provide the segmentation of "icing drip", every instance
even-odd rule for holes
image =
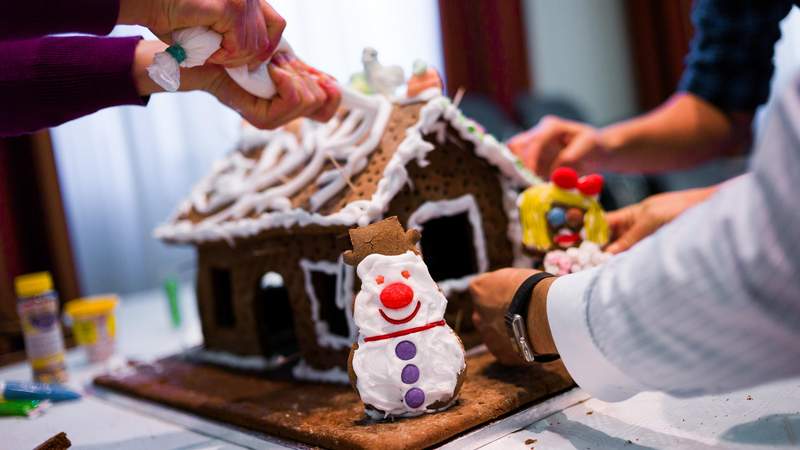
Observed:
[[[347,372],[338,367],[334,367],[326,370],[316,369],[310,366],[305,360],[301,359],[292,369],[292,375],[297,379],[317,382],[338,383],[345,384],[349,382],[349,378]]]
[[[311,305],[311,317],[315,327],[317,342],[320,347],[329,348],[336,350],[350,347],[355,340],[357,331],[352,318],[353,268],[344,264],[340,256],[339,262],[321,261],[312,261],[305,259],[300,259],[300,265],[305,276],[305,289]],[[336,277],[336,286],[335,305],[346,319],[350,336],[340,336],[331,332],[328,324],[321,317],[321,307],[311,276],[314,271],[325,273]]]
[[[448,405],[453,402],[459,375],[465,368],[464,350],[452,329],[446,325],[427,327],[425,325],[442,321],[447,301],[437,287],[421,258],[411,251],[401,255],[389,256],[375,254],[367,256],[358,266],[357,271],[363,287],[355,299],[354,320],[359,329],[358,346],[353,355],[353,369],[357,377],[356,387],[363,402],[383,412],[383,415],[367,411],[374,418],[414,416],[433,411],[431,405]],[[413,292],[413,300],[406,307],[389,310],[381,299],[382,289],[395,283],[407,284]],[[384,319],[380,313],[382,309],[393,318],[409,317],[409,310],[420,310],[410,320],[401,324],[393,324]],[[379,336],[419,327],[422,331],[379,340],[366,340],[371,336]]]
[[[288,362],[290,359],[282,355],[275,355],[268,358],[261,356],[256,356],[252,355],[248,356],[237,355],[229,352],[204,349],[195,349],[186,352],[185,356],[190,359],[243,370],[249,370],[258,371],[274,369]]]

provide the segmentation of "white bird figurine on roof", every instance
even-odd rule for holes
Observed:
[[[399,66],[383,66],[378,60],[378,53],[374,48],[368,47],[363,50],[362,57],[362,61],[364,68],[364,72],[367,81],[374,92],[389,96],[393,94],[396,88],[404,84],[405,78],[403,69]]]

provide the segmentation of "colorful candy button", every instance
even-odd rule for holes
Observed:
[[[404,367],[401,373],[401,377],[402,381],[406,384],[413,384],[419,380],[420,373],[419,369],[416,365],[410,364]]]
[[[578,208],[569,208],[566,213],[566,221],[568,225],[574,229],[578,229],[583,226],[584,211]]]
[[[565,223],[566,219],[566,215],[564,209],[560,207],[553,207],[547,214],[547,220],[549,224],[553,227],[559,227]]]
[[[417,408],[421,406],[424,402],[425,398],[425,394],[421,389],[417,388],[411,388],[406,392],[405,397],[405,401],[408,406],[412,408]]]
[[[402,360],[406,361],[411,359],[415,357],[416,353],[416,348],[415,344],[409,341],[402,341],[398,343],[395,349],[396,356]]]

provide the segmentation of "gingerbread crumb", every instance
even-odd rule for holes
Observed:
[[[34,450],[65,450],[71,447],[71,442],[68,438],[65,432],[60,432],[50,438],[46,441],[35,448]]]
[[[527,445],[531,445],[537,442],[537,439],[533,439],[529,438],[530,439],[525,440],[524,444]]]
[[[584,414],[588,415],[592,415],[593,413],[593,411],[588,411]]]

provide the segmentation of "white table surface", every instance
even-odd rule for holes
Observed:
[[[678,399],[656,393],[642,393],[624,402],[607,403],[592,399],[576,389],[447,444],[446,448],[525,449],[677,449],[800,448],[800,378],[724,395],[691,399]],[[60,431],[65,431],[73,443],[73,449],[86,450],[112,449],[117,450],[151,449],[182,450],[261,448],[284,448],[279,443],[262,440],[252,433],[203,420],[190,415],[95,390],[90,384],[91,378],[107,369],[103,366],[87,365],[82,351],[72,350],[68,357],[72,386],[85,392],[81,401],[56,405],[36,419],[0,418],[0,449],[30,449]],[[161,290],[124,297],[118,314],[119,354],[138,359],[153,359],[201,344],[202,338],[192,288],[184,287],[181,291],[184,326],[179,331],[170,328],[167,304]],[[30,376],[26,363],[0,368],[0,380],[25,380]],[[108,365],[123,364],[122,357],[118,357]]]

